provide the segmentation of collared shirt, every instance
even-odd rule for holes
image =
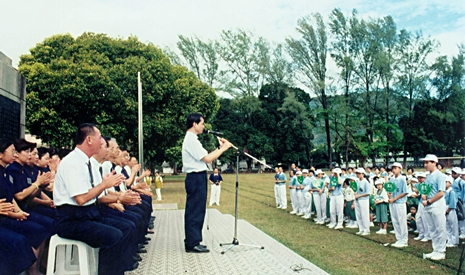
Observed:
[[[291,187],[295,187],[296,185],[297,183],[298,185],[297,178],[295,175],[290,178],[289,186]]]
[[[356,182],[357,184],[357,195],[368,194],[368,196],[359,197],[358,200],[368,200],[371,193],[371,186],[367,180],[365,178],[362,180],[361,181],[357,178]]]
[[[55,179],[53,189],[54,199],[54,203],[57,207],[65,204],[79,206],[75,200],[74,196],[85,194],[92,188],[88,166],[89,160],[88,156],[78,148],[76,148],[71,152],[60,162]],[[95,197],[84,204],[84,206],[90,205],[95,202]]]
[[[324,191],[324,180],[322,179],[315,178],[315,179],[311,181],[311,188],[309,189],[319,189],[323,191]],[[312,193],[316,194],[319,194],[319,191],[315,191]]]
[[[105,161],[101,164],[102,168],[103,176],[104,176],[111,172],[113,166],[111,162],[107,160],[108,161]]]
[[[219,174],[214,174],[214,173],[210,175],[209,180],[216,184],[218,182],[224,181],[223,180],[223,179],[221,175]]]
[[[462,200],[463,202],[465,195],[465,182],[459,177],[453,180],[452,187],[455,193],[457,198]]]
[[[5,198],[7,203],[8,202],[12,202],[15,193],[13,184],[10,180],[10,177],[5,170],[5,169],[1,164],[0,166],[0,174],[1,172],[0,179],[0,198]]]
[[[431,187],[431,191],[427,197],[427,199],[431,199],[432,198],[440,191],[445,191],[445,176],[441,171],[437,170],[429,174],[426,179],[425,183],[430,185]]]
[[[198,172],[206,171],[207,169],[206,163],[202,160],[208,153],[203,147],[199,140],[197,135],[192,132],[187,131],[182,145],[182,152],[183,168],[182,168],[185,173]]]
[[[342,181],[340,184],[338,181],[338,183],[335,187],[333,191],[331,191],[330,196],[338,196],[342,195]],[[330,181],[332,178],[334,177],[330,177]],[[341,176],[341,180],[343,180],[342,178]]]
[[[307,177],[309,176],[305,177],[302,184],[303,188],[302,192],[308,192],[311,188],[312,190],[312,182],[311,177]]]
[[[355,199],[354,192],[349,186],[343,189],[344,199],[346,201],[353,201]]]
[[[405,176],[399,175],[397,178],[394,176],[390,178],[390,182],[394,183],[396,186],[396,190],[394,190],[391,194],[392,196],[390,197],[395,198],[402,194],[408,194],[407,187],[406,179]],[[398,204],[407,202],[407,196],[405,196],[395,201],[394,203]]]
[[[456,209],[457,201],[458,201],[454,191],[453,188],[450,188],[446,190],[445,195],[445,201],[448,208],[452,209]]]
[[[282,181],[277,184],[280,186],[285,185],[286,183],[287,178],[285,173],[281,172],[279,175],[279,180]]]
[[[377,189],[375,193],[375,200],[382,201],[386,203],[388,203],[389,198],[388,197],[386,190],[383,188],[380,190]]]
[[[94,181],[94,187],[102,182],[102,177],[99,170],[100,164],[94,157],[91,157],[90,160],[92,168],[92,173]],[[98,196],[99,198],[103,196],[105,192],[103,192]]]
[[[10,182],[13,184],[14,192],[15,194],[21,192],[25,189],[27,188],[33,183],[31,178],[28,178],[24,167],[28,165],[22,165],[16,161],[11,164],[7,166],[5,170]],[[22,201],[16,199],[16,201],[18,205],[22,210],[26,210],[28,198],[24,198]]]
[[[126,180],[122,182],[121,182],[119,186],[120,191],[126,191],[128,189],[126,184]],[[126,175],[123,174],[123,169],[121,166],[117,165],[114,170],[116,171],[116,174],[122,174],[127,178]]]

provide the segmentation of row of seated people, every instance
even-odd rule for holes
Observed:
[[[78,228],[82,226],[78,211],[73,210],[75,215],[68,215],[73,205],[87,209],[92,204],[98,212],[93,214],[92,219],[97,221],[108,220],[120,232],[122,243],[120,251],[107,252],[106,245],[102,240],[82,240],[93,247],[100,247],[100,254],[99,274],[122,274],[127,271],[136,269],[141,258],[139,254],[146,252],[144,245],[151,239],[145,236],[152,232],[154,219],[152,215],[152,194],[149,187],[142,180],[151,173],[145,169],[141,176],[137,176],[140,166],[135,158],[131,158],[125,149],[120,149],[114,139],[100,137],[98,146],[89,157],[86,180],[89,180],[89,187],[83,186],[89,194],[93,188],[106,182],[105,178],[118,178],[112,186],[99,187],[103,191],[81,205],[77,195],[63,199],[63,188],[55,189],[63,179],[60,175],[72,176],[75,172],[70,161],[65,161],[68,157],[62,154],[62,160],[51,150],[44,148],[36,148],[36,144],[20,139],[14,141],[0,140],[0,167],[2,176],[0,178],[0,242],[4,244],[0,249],[0,269],[3,274],[18,274],[26,270],[33,275],[45,273],[44,269],[47,265],[47,247],[49,238],[57,233],[62,237],[81,240],[77,237],[73,238],[75,232],[68,234],[72,229],[63,227],[70,218]],[[66,153],[75,154],[76,150],[61,150]],[[115,264],[115,254],[122,259]],[[90,230],[87,235],[94,236]],[[111,254],[112,260],[105,254]]]

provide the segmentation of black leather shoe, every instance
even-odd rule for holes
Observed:
[[[137,253],[147,253],[147,250],[145,249],[138,249]]]
[[[138,268],[139,264],[137,261],[136,263],[134,263],[131,267],[127,267],[125,271],[132,271]]]
[[[137,254],[132,257],[135,262],[140,261],[142,260],[141,256]]]
[[[152,239],[149,237],[145,237],[146,242],[147,241],[150,241]]]
[[[186,252],[189,253],[208,253],[209,251],[208,249],[203,246],[199,245],[196,246],[192,248],[186,248]]]
[[[138,249],[142,249],[146,247],[142,244],[138,244]]]

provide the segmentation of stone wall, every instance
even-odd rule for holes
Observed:
[[[25,98],[26,90],[26,79],[12,65],[12,60],[0,51],[0,138],[16,139],[17,138],[24,138],[25,134],[25,126],[26,104]]]

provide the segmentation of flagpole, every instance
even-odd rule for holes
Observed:
[[[140,72],[138,72],[138,136],[139,152],[139,163],[141,167],[140,173],[142,173],[142,169],[144,168],[144,162],[143,164],[144,159],[143,154],[143,123],[142,108],[143,104],[142,99],[142,85],[140,76]]]

